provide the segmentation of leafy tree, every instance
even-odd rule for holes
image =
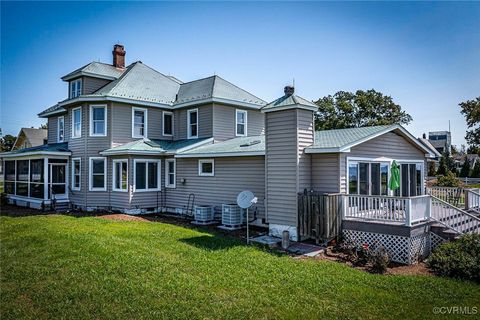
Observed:
[[[474,178],[480,178],[480,161],[477,161],[472,171],[471,177]]]
[[[15,142],[17,137],[7,134],[0,139],[0,147],[2,152],[11,151],[12,148]]]
[[[464,163],[465,164],[463,164],[459,174],[460,177],[469,177],[471,168],[470,165],[470,163],[466,157]]]
[[[315,121],[316,130],[322,130],[360,127],[377,125],[402,124],[407,124],[412,121],[412,117],[402,110],[401,106],[393,102],[392,98],[372,89],[367,91],[359,90],[355,93],[343,91],[339,91],[332,96],[330,95],[324,97],[315,102],[319,107],[318,111],[315,115],[316,123]]]
[[[39,128],[40,129],[48,129],[48,123],[44,123],[46,124],[42,124]]]
[[[428,163],[428,176],[432,177],[436,175],[437,171],[436,173],[435,162],[431,161],[429,162]]]
[[[458,103],[461,108],[461,113],[465,116],[468,128],[472,130],[467,130],[467,133],[465,137],[470,146],[477,149],[477,153],[480,146],[480,96],[472,100],[468,100],[464,102]]]

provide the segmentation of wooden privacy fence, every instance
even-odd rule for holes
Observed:
[[[316,240],[317,244],[321,242],[325,242],[340,235],[343,211],[344,199],[343,194],[327,194],[301,193],[298,196],[298,227],[299,236],[303,239],[311,238]]]

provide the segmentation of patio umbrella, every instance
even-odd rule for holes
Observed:
[[[394,160],[391,165],[391,175],[390,182],[389,186],[391,191],[398,189],[400,186],[400,167],[396,162],[395,160]]]

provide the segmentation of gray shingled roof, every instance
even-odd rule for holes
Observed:
[[[199,147],[186,151],[178,153],[176,157],[192,157],[225,156],[251,155],[265,155],[265,135],[259,136],[241,137]]]
[[[86,96],[106,96],[123,98],[171,105],[175,100],[180,84],[176,81],[166,76],[138,61],[130,65],[122,76],[116,80],[108,84],[94,93]]]
[[[200,138],[198,139],[187,139],[171,141],[169,140],[146,139],[142,139],[111,148],[103,151],[102,154],[110,154],[117,153],[115,154],[130,153],[156,153],[160,154],[167,153],[174,153],[181,149],[190,147],[203,142],[207,143],[213,139],[207,138]]]
[[[181,84],[175,106],[194,101],[200,101],[205,99],[214,98],[229,101],[236,101],[256,105],[260,107],[266,104],[265,101],[236,86],[220,77],[215,75],[213,76]]]
[[[44,140],[47,139],[47,136],[48,130],[46,129],[26,128],[21,129],[32,146],[39,146],[44,144]]]
[[[285,95],[269,103],[262,108],[262,110],[267,111],[272,111],[276,109],[280,109],[279,110],[287,108],[291,106],[298,105],[303,106],[317,110],[318,106],[311,102],[305,99],[294,94],[290,95]]]
[[[88,64],[78,69],[77,69],[62,77],[62,80],[66,80],[71,79],[77,76],[86,75],[90,75],[97,76],[105,78],[116,79],[121,76],[125,69],[126,68],[117,68],[112,65],[99,62],[92,62]]]

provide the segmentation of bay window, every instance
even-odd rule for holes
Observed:
[[[106,136],[107,130],[107,111],[105,105],[90,105],[90,136]]]
[[[241,110],[236,110],[236,118],[235,116],[236,122],[236,136],[246,136],[247,134],[247,111]]]
[[[102,157],[91,157],[89,165],[89,191],[106,191],[106,168],[107,170],[106,158]]]
[[[198,109],[187,110],[187,135],[188,139],[197,138],[198,138]]]
[[[72,109],[72,138],[77,138],[81,137],[82,117],[81,111],[81,107],[76,108]]]
[[[140,138],[147,137],[147,109],[139,108],[133,108],[132,111],[132,137],[135,138]]]
[[[134,181],[135,191],[157,191],[161,189],[160,178],[161,164],[160,160],[135,159],[134,162]]]
[[[176,186],[176,160],[174,159],[167,159],[166,162],[165,182],[165,186],[169,188],[175,188]]]
[[[116,191],[121,191],[126,192],[128,188],[128,160],[126,159],[122,159],[120,160],[113,160],[113,190]]]
[[[79,191],[81,188],[81,159],[79,158],[75,158],[73,159],[72,160],[72,190]]]
[[[64,122],[64,116],[59,116],[57,120],[57,142],[59,142],[59,143],[64,141],[64,135],[65,131]]]

